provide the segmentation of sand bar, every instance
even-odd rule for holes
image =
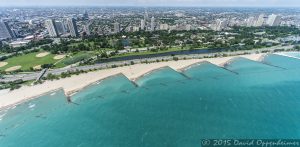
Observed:
[[[52,91],[63,88],[64,92],[69,95],[75,92],[80,90],[85,87],[100,80],[108,77],[114,75],[122,73],[130,80],[134,80],[147,73],[159,68],[163,67],[168,66],[172,68],[177,71],[179,71],[182,69],[198,62],[208,61],[219,66],[225,63],[229,60],[236,57],[232,57],[216,58],[200,59],[182,60],[176,61],[162,62],[146,64],[136,64],[134,65],[121,67],[102,70],[87,73],[73,76],[69,78],[62,79],[54,81],[47,81],[43,84],[31,86],[25,86],[19,89],[0,95],[0,108],[5,108],[21,102],[46,93]],[[264,54],[254,54],[252,55],[244,55],[239,57],[244,57],[253,60],[258,60]]]

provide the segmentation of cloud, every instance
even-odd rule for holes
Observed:
[[[300,1],[298,0],[0,0],[0,6],[50,6],[65,5],[63,6],[72,5],[76,5],[80,6],[81,5],[102,6],[111,5],[120,6],[124,5],[137,6],[189,6],[295,6],[300,6]]]

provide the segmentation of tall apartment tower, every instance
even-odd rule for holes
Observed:
[[[155,31],[155,18],[153,16],[151,19],[151,31]]]
[[[246,26],[249,27],[250,27],[254,26],[256,22],[255,23],[255,18],[253,17],[249,17],[246,22]]]
[[[147,10],[145,10],[144,19],[146,21],[148,21],[149,17]]]
[[[10,39],[15,38],[15,37],[10,28],[7,22],[5,22],[1,21],[0,24],[0,39]]]
[[[265,15],[264,14],[260,14],[256,22],[255,26],[259,27],[264,25],[265,19]]]
[[[224,29],[228,26],[228,21],[223,19],[224,20],[218,19],[217,19],[214,28],[213,26],[213,30],[218,31],[220,31]]]
[[[76,22],[74,18],[69,18],[67,19],[67,23],[71,36],[74,37],[78,37],[79,35],[77,27]]]
[[[83,13],[83,17],[85,20],[89,20],[89,16],[87,11],[85,9],[84,15]]]
[[[141,26],[140,24],[141,30],[145,30],[146,24],[145,20],[143,18],[141,21]]]
[[[115,24],[114,22],[114,33],[119,33],[120,31],[120,25],[117,21]]]
[[[45,21],[45,25],[47,29],[50,36],[51,37],[57,37],[58,36],[58,32],[56,27],[55,22],[53,19],[50,19]]]
[[[55,25],[59,34],[63,34],[67,33],[67,29],[66,29],[64,24],[63,21],[55,21]]]
[[[83,30],[86,34],[87,35],[91,35],[90,26],[90,24],[87,24],[83,26]]]
[[[270,15],[267,21],[267,25],[272,26],[279,26],[281,22],[281,17],[277,15],[273,14],[271,15]]]

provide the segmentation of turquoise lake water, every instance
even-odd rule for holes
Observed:
[[[181,73],[167,67],[152,72],[140,78],[134,83],[129,80],[123,74],[108,78],[83,90],[72,97],[74,104],[68,104],[62,90],[58,91],[24,103],[12,109],[0,112],[0,147],[127,147],[196,147],[201,145],[201,139],[212,138],[234,138],[271,139],[276,138],[291,139],[300,138],[300,60],[283,56],[270,54],[263,61],[257,62],[242,58],[236,58],[223,68],[219,67],[208,62],[203,62],[192,66]],[[290,55],[299,56],[298,52]]]

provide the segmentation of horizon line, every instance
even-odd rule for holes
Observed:
[[[0,8],[22,7],[59,7],[146,7],[150,8],[161,7],[186,8],[300,8],[300,4],[299,6],[276,6],[278,5],[270,6],[249,6],[244,5],[238,6],[218,6],[204,5],[200,6],[185,5],[181,6],[173,5],[22,5],[8,5],[6,6],[0,6]]]

